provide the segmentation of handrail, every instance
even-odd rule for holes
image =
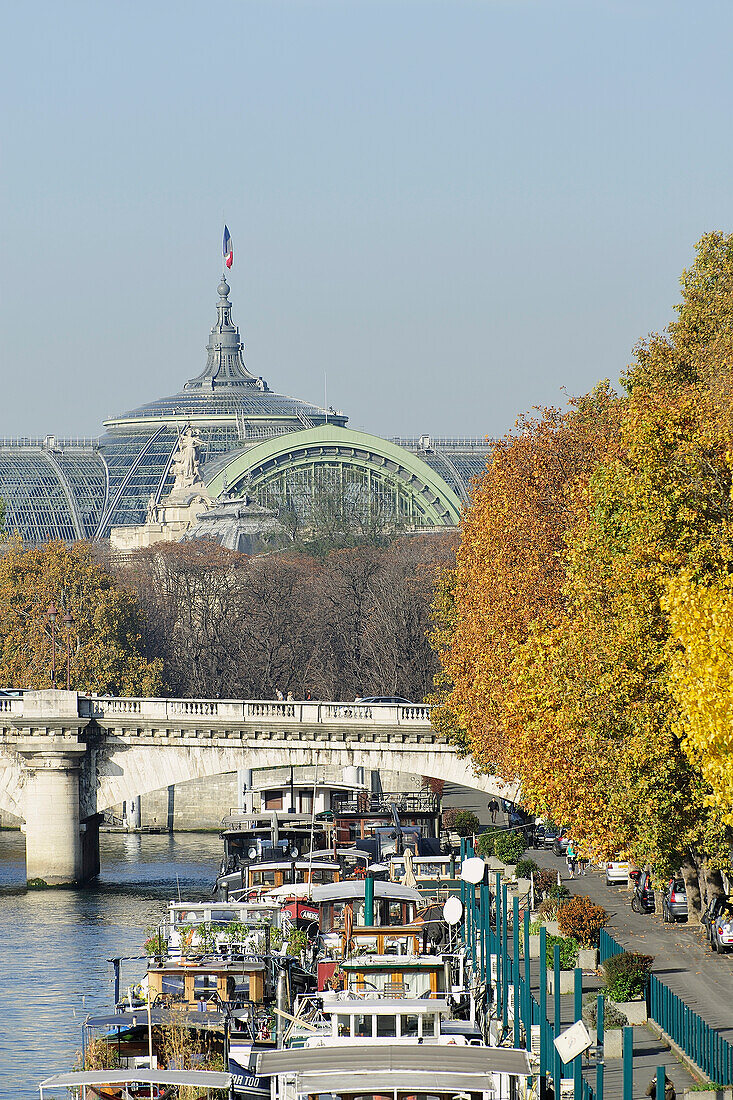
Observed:
[[[337,729],[346,726],[378,727],[409,726],[430,727],[431,706],[421,704],[370,704],[314,701],[227,700],[126,697],[78,694],[77,699],[79,717],[98,719],[127,717],[155,721],[182,721],[209,718],[225,722],[255,723],[261,721],[275,721],[290,725],[320,725]],[[0,713],[22,718],[28,698],[36,693],[30,692],[23,696],[0,696]]]

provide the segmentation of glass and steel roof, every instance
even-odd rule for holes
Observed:
[[[244,363],[244,346],[231,314],[230,289],[223,276],[218,287],[217,318],[209,333],[206,364],[201,374],[185,383],[177,393],[105,420],[106,433],[98,440],[58,440],[53,436],[42,439],[0,440],[0,496],[5,506],[7,531],[18,531],[27,542],[36,543],[52,539],[107,538],[112,527],[145,523],[150,502],[159,503],[173,488],[171,465],[181,432],[190,424],[203,444],[203,480],[210,483],[226,453],[245,451],[283,435],[327,425],[344,428],[348,418],[342,413],[271,391],[264,380],[251,374]],[[491,445],[486,439],[443,439],[425,436],[391,441],[420,457],[465,503],[471,479],[483,471]]]

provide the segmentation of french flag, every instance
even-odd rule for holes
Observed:
[[[229,270],[233,264],[233,246],[232,239],[227,226],[225,224],[223,238],[223,249],[224,263]]]

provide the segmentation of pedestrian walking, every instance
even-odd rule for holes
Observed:
[[[665,1073],[664,1100],[676,1100],[676,1091],[672,1081]],[[647,1087],[645,1095],[651,1098],[651,1100],[656,1100],[657,1084],[656,1073],[651,1079]]]
[[[574,878],[577,862],[577,853],[572,840],[568,844],[566,855],[567,865],[570,878]]]
[[[494,799],[488,802],[488,809],[490,813],[492,825],[496,822],[496,820],[499,808],[498,802]]]

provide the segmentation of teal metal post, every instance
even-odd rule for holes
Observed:
[[[485,877],[480,886],[481,930],[481,955],[482,975],[485,982],[490,984],[490,945],[489,941],[490,933],[490,894],[488,881]]]
[[[554,1039],[559,1036],[561,1029],[561,1020],[560,969],[560,949],[558,944],[554,945],[553,960],[554,1002]],[[562,1061],[555,1047],[554,1054],[555,1097],[560,1098],[560,1081],[563,1075]]]
[[[540,1075],[544,1076],[550,1069],[550,1052],[548,1048],[548,1039],[546,1023],[547,1016],[547,931],[544,924],[540,930],[539,975],[540,1040]]]
[[[664,1066],[657,1066],[656,1071],[656,1096],[657,1100],[665,1100],[665,1095],[666,1075]]]
[[[508,996],[510,963],[508,949],[508,900],[506,884],[502,884],[502,979],[502,1020],[504,1029],[508,1028]]]
[[[574,973],[574,1023],[582,1019],[582,968],[576,967]],[[578,1055],[573,1061],[573,1086],[574,1100],[582,1100],[582,1055]]]
[[[622,1051],[623,1073],[623,1089],[622,1096],[623,1100],[633,1100],[633,1028],[629,1026],[623,1028],[623,1046]]]
[[[596,1029],[597,1043],[596,1066],[596,1100],[604,1100],[603,1096],[604,1090],[604,1055],[603,1051],[604,1039],[605,1013],[605,1000],[603,996],[599,994],[597,998],[597,1024]]]
[[[519,927],[519,898],[514,895],[513,902],[513,974],[514,996],[514,1047],[519,1049],[521,1040],[521,1023],[522,989],[520,976],[519,955],[520,932]]]
[[[374,925],[374,880],[373,876],[368,874],[365,879],[365,926],[369,927]]]
[[[505,961],[503,957],[503,941],[502,937],[503,923],[503,912],[501,882],[500,874],[496,873],[496,911],[495,916],[497,959],[497,1018],[503,1018],[503,978],[505,966]]]
[[[555,1038],[557,1038],[562,1028],[560,1005],[560,949],[559,944],[556,944],[553,953],[553,979],[555,983],[554,1016],[554,1024]],[[560,1097],[560,1079],[562,1076],[562,1062],[555,1046],[555,1096]]]
[[[531,1051],[532,1000],[531,985],[531,970],[529,936],[529,911],[527,908],[524,913],[524,987],[524,1022],[526,1051]]]

